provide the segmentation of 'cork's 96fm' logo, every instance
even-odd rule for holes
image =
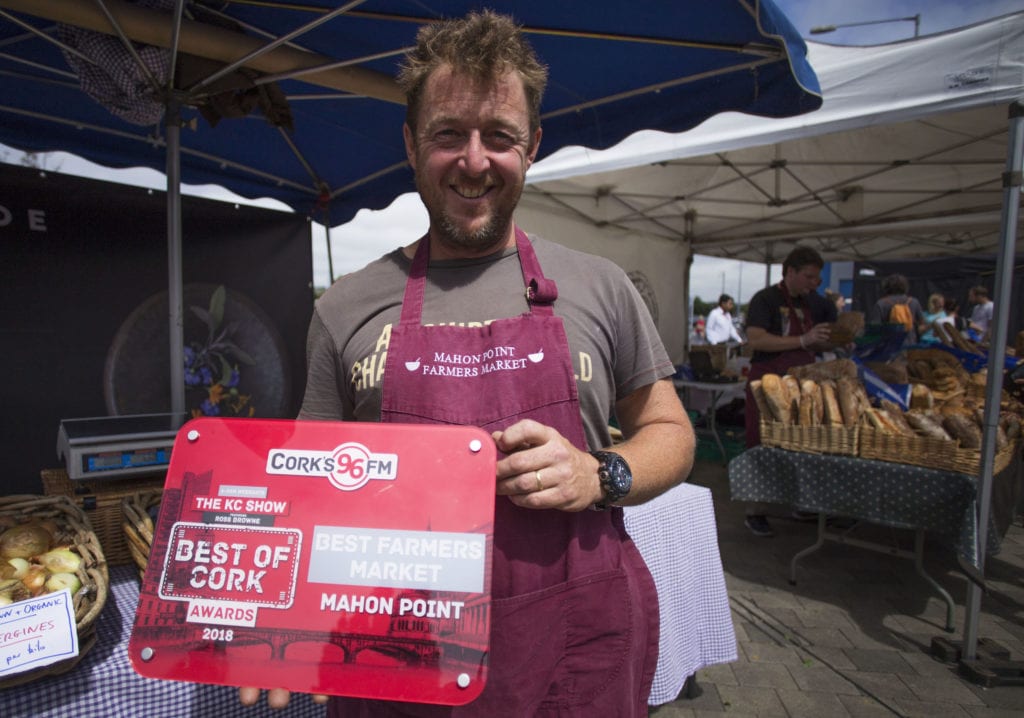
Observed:
[[[341,444],[330,452],[280,449],[272,449],[268,454],[266,473],[271,474],[326,477],[334,487],[344,491],[352,491],[364,486],[371,480],[394,480],[397,476],[398,454],[373,453],[364,445],[354,442]]]

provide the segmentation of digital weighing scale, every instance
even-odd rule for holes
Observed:
[[[169,464],[172,446],[177,432],[185,422],[185,414],[168,413],[71,419],[61,420],[57,440],[57,456],[65,461],[68,478],[74,480],[93,478],[113,478],[152,473]]]

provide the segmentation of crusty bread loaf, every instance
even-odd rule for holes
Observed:
[[[913,383],[911,392],[910,407],[912,410],[917,409],[928,411],[934,409],[934,397],[929,387],[922,383]]]
[[[750,381],[750,388],[761,420],[768,422],[773,421],[773,415],[765,397],[762,385],[762,380],[758,379]]]
[[[842,413],[838,399],[836,395],[836,387],[834,382],[830,380],[826,380],[819,383],[822,393],[824,415],[823,424],[828,425],[839,426],[843,425],[843,418]]]
[[[847,377],[840,377],[836,382],[836,393],[842,414],[843,424],[846,426],[851,427],[856,425],[862,412],[861,404],[856,393],[856,382]]]
[[[780,376],[776,374],[769,373],[764,375],[761,380],[761,387],[771,414],[766,419],[771,419],[786,425],[792,425],[791,402],[787,389],[784,385]]]
[[[953,438],[959,441],[962,448],[967,448],[972,449],[981,447],[981,433],[978,427],[971,417],[961,414],[951,414],[943,416],[942,425]]]
[[[790,413],[791,423],[796,424],[799,420],[799,405],[801,394],[801,390],[799,382],[793,375],[787,375],[782,376],[782,382],[786,390],[790,405]]]
[[[842,358],[832,360],[807,364],[790,368],[786,373],[802,381],[804,379],[811,379],[819,383],[824,380],[835,380],[842,376],[857,378],[857,366],[851,359]]]
[[[799,423],[800,426],[813,426],[818,423],[816,414],[815,401],[815,391],[818,385],[812,380],[806,379],[800,382]]]
[[[925,413],[914,411],[905,414],[905,418],[908,423],[919,435],[944,440],[951,440],[952,438],[944,428],[939,420],[935,419],[932,415]]]

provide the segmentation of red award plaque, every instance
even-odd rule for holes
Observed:
[[[450,426],[205,418],[188,422],[176,436],[129,648],[132,666],[143,677],[449,705],[467,704],[481,693],[487,677],[496,452],[490,436],[478,428]]]

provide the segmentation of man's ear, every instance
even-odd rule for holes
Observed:
[[[407,160],[412,169],[415,171],[416,167],[415,156],[415,140],[413,132],[407,123],[403,123],[403,134],[405,145]]]
[[[534,134],[532,145],[527,157],[527,169],[531,166],[535,160],[539,147],[542,135],[542,130],[539,126]]]

